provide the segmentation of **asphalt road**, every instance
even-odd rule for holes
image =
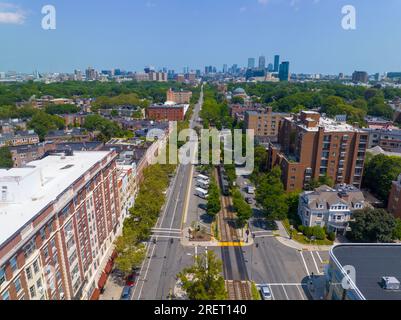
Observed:
[[[187,192],[189,188],[189,180],[192,165],[179,165],[173,181],[167,194],[167,202],[158,221],[152,240],[147,247],[147,256],[141,268],[139,279],[134,289],[132,300],[167,300],[172,291],[176,282],[176,275],[181,271],[183,267],[193,264],[195,255],[194,248],[185,248],[181,246],[179,239],[184,210],[185,210]],[[203,103],[203,91],[199,101],[195,106],[193,116],[189,127],[194,128],[197,124],[196,119],[198,119],[201,106]]]

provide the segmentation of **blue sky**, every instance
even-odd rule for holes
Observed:
[[[120,68],[128,70],[142,70],[145,65],[171,68],[181,72],[184,65],[196,70],[210,64],[221,69],[223,64],[245,66],[249,57],[257,57],[263,53],[271,63],[274,54],[280,54],[283,59],[291,61],[291,72],[326,73],[350,73],[356,69],[370,72],[401,71],[401,0],[221,0],[67,0],[0,0],[0,71],[13,70],[27,72],[35,70],[57,72],[71,71],[76,68],[81,69],[92,66],[98,69]],[[57,12],[57,30],[46,31],[41,28],[41,7],[47,4],[55,5]],[[347,31],[341,28],[342,7],[349,4],[356,8],[357,20],[357,29]]]

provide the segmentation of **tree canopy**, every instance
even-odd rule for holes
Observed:
[[[364,175],[363,184],[367,187],[379,198],[387,203],[389,194],[391,189],[392,181],[395,181],[401,172],[401,157],[388,156],[380,154],[367,161],[365,170]]]
[[[260,178],[260,182],[256,190],[256,198],[257,202],[264,210],[265,214],[268,218],[278,220],[282,220],[286,218],[288,213],[288,205],[287,198],[285,192],[284,187],[281,180],[281,169],[278,167],[274,167],[272,171],[264,175]]]
[[[394,232],[396,227],[396,221],[393,215],[382,209],[374,209],[366,208],[363,210],[355,211],[353,214],[354,221],[351,221],[350,224],[351,231],[348,236],[352,240],[356,242],[374,243],[378,242],[383,243],[387,243],[392,242],[394,236]]]
[[[1,147],[0,150],[0,168],[4,169],[8,169],[13,167],[13,162],[11,153],[8,147]]]
[[[186,292],[190,300],[227,300],[227,295],[224,278],[222,275],[222,261],[217,259],[215,253],[212,251],[208,251],[207,253],[197,256],[195,260],[195,264],[191,267],[185,268],[182,272],[178,274],[178,278],[183,282],[183,288]]]

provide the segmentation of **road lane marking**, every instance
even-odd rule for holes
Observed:
[[[301,286],[302,289],[302,285],[297,285],[296,288],[297,288],[302,299],[302,300],[306,300],[305,299],[304,295],[299,287]]]
[[[310,252],[314,263],[315,267],[317,271],[318,276],[320,273],[320,271],[317,264],[312,251]]]
[[[189,205],[190,196],[192,189],[192,183],[194,170],[194,166],[190,164],[191,166],[189,178],[188,183],[188,187],[186,195],[185,206],[182,218],[181,225],[181,229],[183,229],[184,225],[186,222]]]
[[[323,261],[318,251],[316,251],[316,253],[318,257],[318,258],[323,265]]]
[[[273,291],[270,285],[269,286],[270,290],[273,300],[275,300],[274,293],[273,295]]]
[[[176,234],[181,234],[182,231],[165,231],[159,230],[161,231],[153,230],[152,233],[166,233],[171,234],[169,233]]]
[[[300,252],[301,257],[305,268],[307,273],[307,276],[310,277],[310,273],[309,271],[306,263],[302,252]]]
[[[245,245],[244,242],[219,242],[218,245],[220,247],[243,247]]]
[[[284,285],[282,285],[283,290],[288,301],[289,300],[290,300],[286,290],[285,289]]]
[[[150,258],[148,262],[148,265],[145,273],[144,280],[142,282],[141,288],[138,295],[138,299],[136,300],[140,300],[140,296],[141,298],[143,288],[145,281],[146,278],[149,270],[151,261],[156,247],[156,243],[153,247],[152,254],[151,252]]]
[[[177,229],[171,228],[172,229],[166,228],[152,228],[153,231],[162,230],[177,231],[181,232],[181,229]]]
[[[177,239],[181,240],[183,238],[178,236],[172,235],[156,235],[157,238],[166,238]]]

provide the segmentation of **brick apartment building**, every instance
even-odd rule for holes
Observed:
[[[10,147],[9,149],[11,153],[14,167],[19,168],[24,167],[28,163],[36,160],[41,158],[48,152],[55,149],[55,144],[49,143],[43,142],[45,143],[40,143],[32,145],[26,145]]]
[[[174,90],[170,88],[167,92],[167,101],[175,102],[177,104],[189,104],[192,96],[192,92],[190,91],[186,91],[182,90],[178,91],[174,91]]]
[[[18,131],[14,133],[0,134],[0,147],[9,146],[15,146],[31,144],[35,144],[39,143],[39,136],[32,130],[28,130],[30,131]]]
[[[396,217],[401,219],[401,175],[399,175],[397,180],[392,182],[392,185],[388,201],[388,211]]]
[[[182,105],[156,104],[158,105],[153,105],[147,108],[146,111],[146,115],[147,119],[152,120],[156,120],[179,121],[183,121],[185,116],[186,110],[186,105]]]
[[[106,273],[111,270],[111,259],[113,255],[113,242],[122,227],[117,179],[116,152],[77,152],[69,155],[55,155],[30,163],[29,168],[0,170],[0,179],[2,214],[0,218],[0,300],[83,299],[96,298],[106,281]]]
[[[247,111],[245,114],[245,121],[246,129],[253,129],[255,133],[255,136],[260,137],[267,137],[273,140],[277,138],[279,129],[280,122],[284,117],[288,117],[288,114],[280,113],[273,112],[271,107],[267,107],[267,108],[263,110],[253,111]]]
[[[281,122],[278,137],[278,144],[269,143],[268,167],[271,168],[277,165],[281,167],[284,186],[287,191],[301,190],[312,180],[324,176],[331,177],[336,184],[345,183],[360,188],[361,183],[368,140],[368,134],[357,128],[343,122],[323,117],[318,112],[304,111],[299,115],[284,118]]]

